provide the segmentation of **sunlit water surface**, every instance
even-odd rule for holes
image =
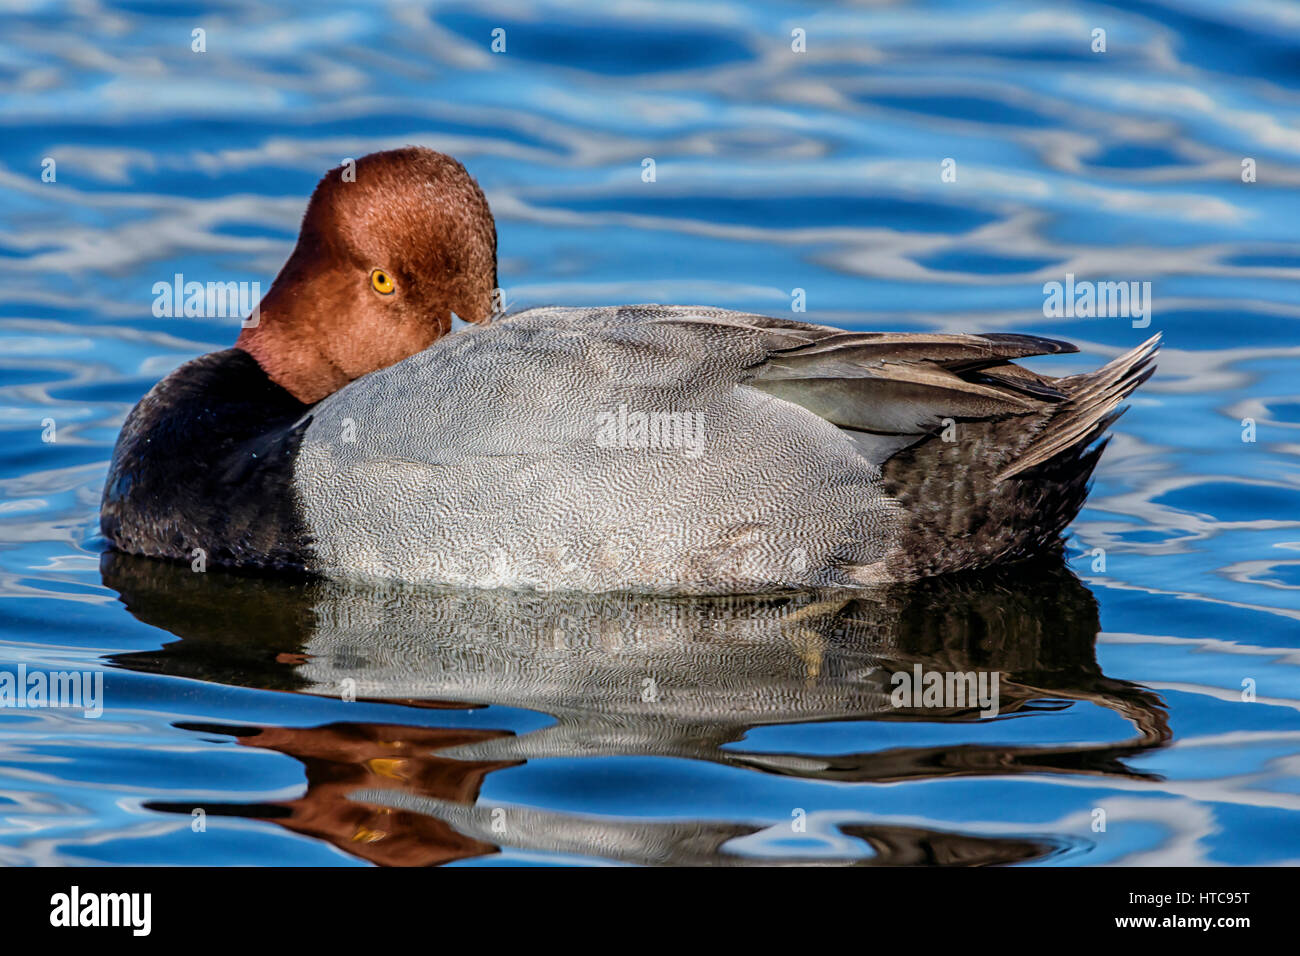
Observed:
[[[595,3],[521,11],[489,2],[334,10],[320,4],[18,3],[0,27],[0,671],[88,670],[104,674],[105,711],[0,710],[0,864],[749,863],[1279,864],[1300,862],[1300,249],[1300,9],[1288,3],[971,4]],[[266,581],[106,555],[96,527],[99,495],[114,437],[129,407],[171,368],[234,339],[234,321],[152,317],[153,284],[173,278],[269,282],[292,245],[305,199],[321,172],[346,157],[410,142],[456,154],[480,180],[495,210],[509,306],[660,301],[789,314],[793,289],[805,289],[809,319],[865,329],[1027,331],[1073,339],[1083,352],[1036,365],[1054,373],[1092,367],[1161,329],[1167,338],[1159,370],[1120,423],[1067,549],[1067,563],[857,598],[805,594],[700,602],[560,599]],[[1001,672],[1002,711],[892,707],[888,674],[914,667]],[[1066,276],[1152,282],[1150,329],[1123,318],[1044,318],[1042,285]],[[489,52],[494,28],[505,28],[506,52]],[[1258,182],[1242,183],[1242,159],[1255,160]],[[206,53],[191,51],[193,28],[206,29]],[[807,52],[791,52],[794,29],[806,30]],[[956,182],[941,181],[942,160],[955,159]]]

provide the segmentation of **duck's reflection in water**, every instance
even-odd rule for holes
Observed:
[[[205,806],[205,813],[269,819],[295,832],[319,838],[372,863],[394,866],[434,865],[495,852],[496,846],[456,831],[449,822],[436,816],[386,805],[382,799],[356,801],[352,795],[362,789],[386,795],[404,793],[428,795],[457,805],[474,803],[486,773],[519,763],[515,761],[465,761],[440,756],[438,750],[501,736],[503,732],[374,724],[338,723],[312,728],[258,727],[181,723],[180,728],[206,734],[234,735],[241,744],[281,752],[303,762],[308,788],[300,798],[282,803]],[[151,809],[191,814],[193,803],[183,804],[149,803]]]
[[[859,855],[773,859],[737,850],[735,842],[763,828],[730,822],[652,822],[485,805],[477,796],[486,774],[530,760],[599,755],[677,757],[802,778],[869,783],[945,777],[1039,773],[1141,776],[1124,759],[1161,745],[1170,737],[1162,703],[1152,692],[1102,675],[1093,655],[1098,625],[1096,601],[1063,565],[933,581],[871,593],[807,592],[751,597],[673,599],[451,591],[193,573],[186,567],[108,553],[103,576],[135,616],[182,638],[158,651],[118,655],[114,663],[133,669],[266,688],[430,707],[505,705],[550,714],[555,723],[530,733],[342,722],[314,728],[181,725],[294,756],[307,768],[308,792],[290,803],[207,809],[272,820],[379,864],[434,864],[511,847],[636,863],[743,864],[752,862],[975,865],[1035,860],[1071,844],[1069,840],[992,837],[910,827],[843,823],[838,831],[862,842]],[[947,701],[948,706],[894,706],[894,673],[998,673],[999,715],[1061,708],[1070,700],[1092,702],[1122,715],[1135,728],[1131,738],[1112,743],[1009,745],[965,743],[832,754],[753,752],[738,745],[754,727],[823,721],[981,721],[979,702]]]

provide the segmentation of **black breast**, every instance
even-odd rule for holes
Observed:
[[[115,548],[131,553],[192,561],[200,548],[207,563],[247,567],[306,570],[310,544],[296,504],[292,483],[293,464],[311,409],[268,378],[254,359],[238,349],[230,349],[199,357],[176,370],[151,390],[129,414],[115,447],[101,505],[101,529]]]

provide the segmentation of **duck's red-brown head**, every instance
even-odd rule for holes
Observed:
[[[483,322],[491,316],[496,278],[496,239],[494,222],[486,200],[476,182],[456,160],[428,149],[412,147],[367,155],[355,162],[355,180],[341,166],[324,175],[309,201],[295,249],[261,302],[259,323],[242,331],[235,345],[255,358],[267,375],[304,403],[315,403],[360,376],[395,363],[428,347],[451,329],[451,312],[468,321]]]

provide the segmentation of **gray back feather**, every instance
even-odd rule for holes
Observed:
[[[896,507],[882,492],[878,469],[861,457],[848,437],[828,421],[744,384],[776,348],[810,341],[818,328],[713,310],[652,306],[602,309],[533,309],[447,338],[396,366],[365,376],[319,404],[303,442],[295,477],[322,571],[467,585],[690,592],[854,583],[880,575],[899,522]],[[637,415],[656,415],[679,426],[657,447],[641,447],[642,437],[626,434]]]

